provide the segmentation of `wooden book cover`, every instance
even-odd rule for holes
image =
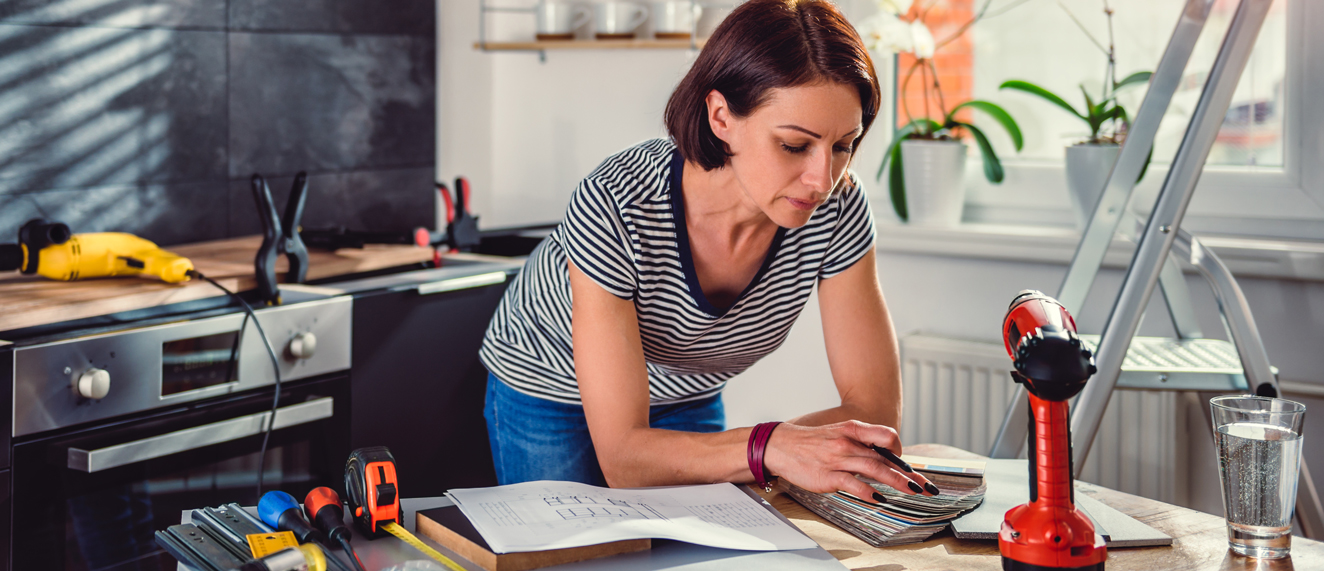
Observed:
[[[524,571],[573,562],[650,549],[651,539],[628,540],[588,546],[541,551],[498,554],[492,552],[489,546],[457,505],[444,507],[419,511],[416,515],[416,530],[418,534],[437,542],[488,571]]]

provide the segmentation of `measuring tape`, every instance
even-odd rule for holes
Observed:
[[[439,562],[454,571],[465,571],[462,567],[444,555],[425,544],[415,536],[396,523],[386,523],[381,525],[382,529]]]
[[[345,482],[348,504],[357,527],[367,537],[378,537],[387,532],[454,571],[465,571],[458,564],[425,544],[398,524],[403,513],[401,509],[394,458],[386,447],[377,446],[357,449],[351,453],[346,465]]]

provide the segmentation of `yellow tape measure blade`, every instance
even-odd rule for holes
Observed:
[[[289,531],[282,531],[273,533],[249,534],[246,538],[254,558],[260,558],[280,550],[298,546],[298,542],[293,532]]]
[[[441,563],[453,571],[465,571],[465,569],[452,560],[424,543],[412,534],[397,524],[393,523],[387,523],[381,526],[385,530],[416,549]]]

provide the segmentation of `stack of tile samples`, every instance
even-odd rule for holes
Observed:
[[[881,503],[862,499],[842,492],[820,494],[810,492],[782,480],[777,487],[808,509],[875,547],[921,542],[944,528],[955,518],[979,505],[985,496],[984,463],[906,456],[905,460],[917,471],[922,473],[940,489],[938,496],[912,495],[897,491],[890,487],[864,478],[886,501]]]

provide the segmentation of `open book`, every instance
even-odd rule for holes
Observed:
[[[954,519],[979,505],[985,496],[984,462],[939,459],[904,455],[905,460],[917,471],[922,473],[940,489],[938,496],[912,495],[900,492],[888,486],[863,478],[887,500],[883,503],[859,498],[842,492],[820,494],[810,492],[781,480],[777,487],[808,509],[875,547],[921,542],[944,528]]]

